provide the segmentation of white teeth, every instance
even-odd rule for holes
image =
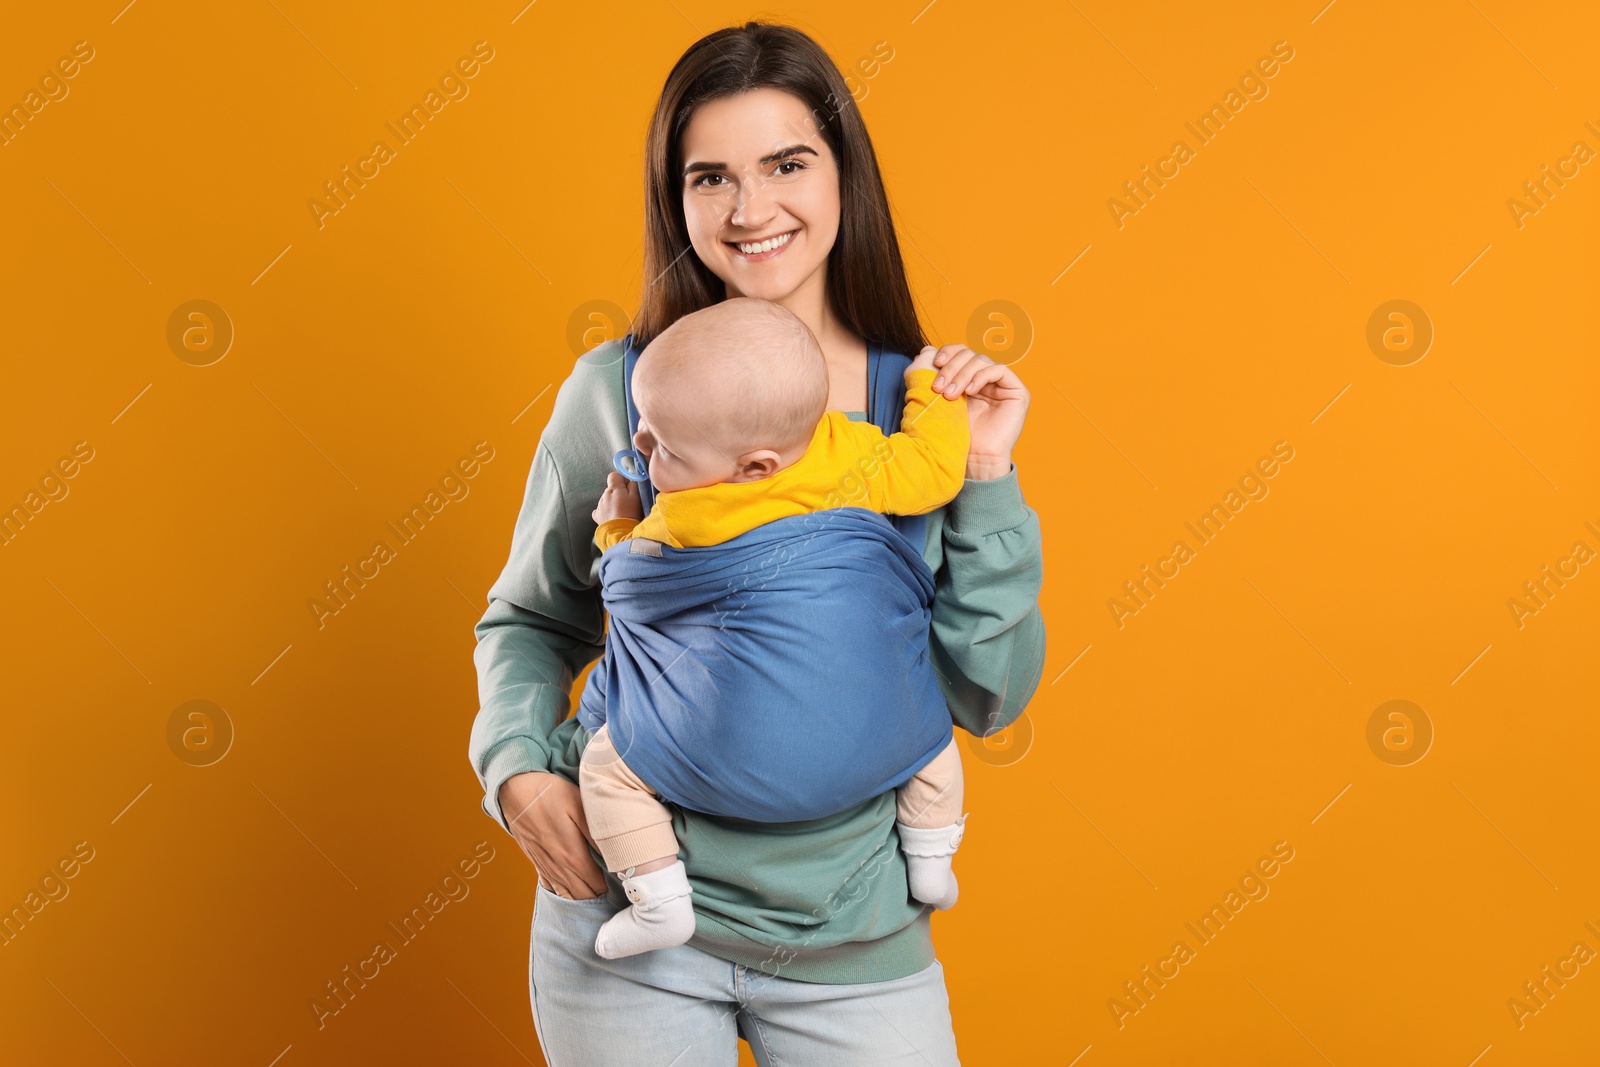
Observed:
[[[769,251],[786,243],[792,237],[792,232],[758,243],[739,243],[736,247],[745,254],[758,254]]]

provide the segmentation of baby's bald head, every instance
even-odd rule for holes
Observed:
[[[661,427],[687,428],[731,461],[754,448],[773,449],[792,461],[808,445],[827,406],[828,374],[820,347],[808,327],[786,307],[764,300],[740,297],[728,299],[683,317],[660,334],[642,353],[634,378],[638,407]]]

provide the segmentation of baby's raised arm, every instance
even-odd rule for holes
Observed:
[[[899,431],[886,436],[870,422],[849,424],[860,435],[869,460],[860,472],[869,500],[864,504],[845,498],[853,487],[842,487],[839,506],[864,506],[884,514],[913,515],[928,513],[949,502],[963,487],[970,440],[965,395],[950,401],[934,391],[931,384],[937,375],[930,350],[912,361],[906,372],[906,402]]]

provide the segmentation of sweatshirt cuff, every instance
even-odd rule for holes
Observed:
[[[1015,462],[1004,476],[989,480],[964,479],[961,489],[947,506],[946,523],[948,530],[964,539],[973,539],[998,533],[1018,527],[1026,521],[1028,513],[1021,491]]]
[[[484,811],[510,834],[511,830],[505,813],[501,810],[498,797],[501,786],[512,776],[531,771],[545,771],[548,766],[548,755],[544,748],[530,738],[514,737],[504,741],[493,750],[488,759],[482,775],[486,791],[482,804]]]

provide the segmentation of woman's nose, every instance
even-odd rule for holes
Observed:
[[[742,183],[729,219],[730,226],[743,230],[758,230],[770,220],[771,213],[767,206],[769,202],[764,190],[765,182],[758,176],[753,179]]]

